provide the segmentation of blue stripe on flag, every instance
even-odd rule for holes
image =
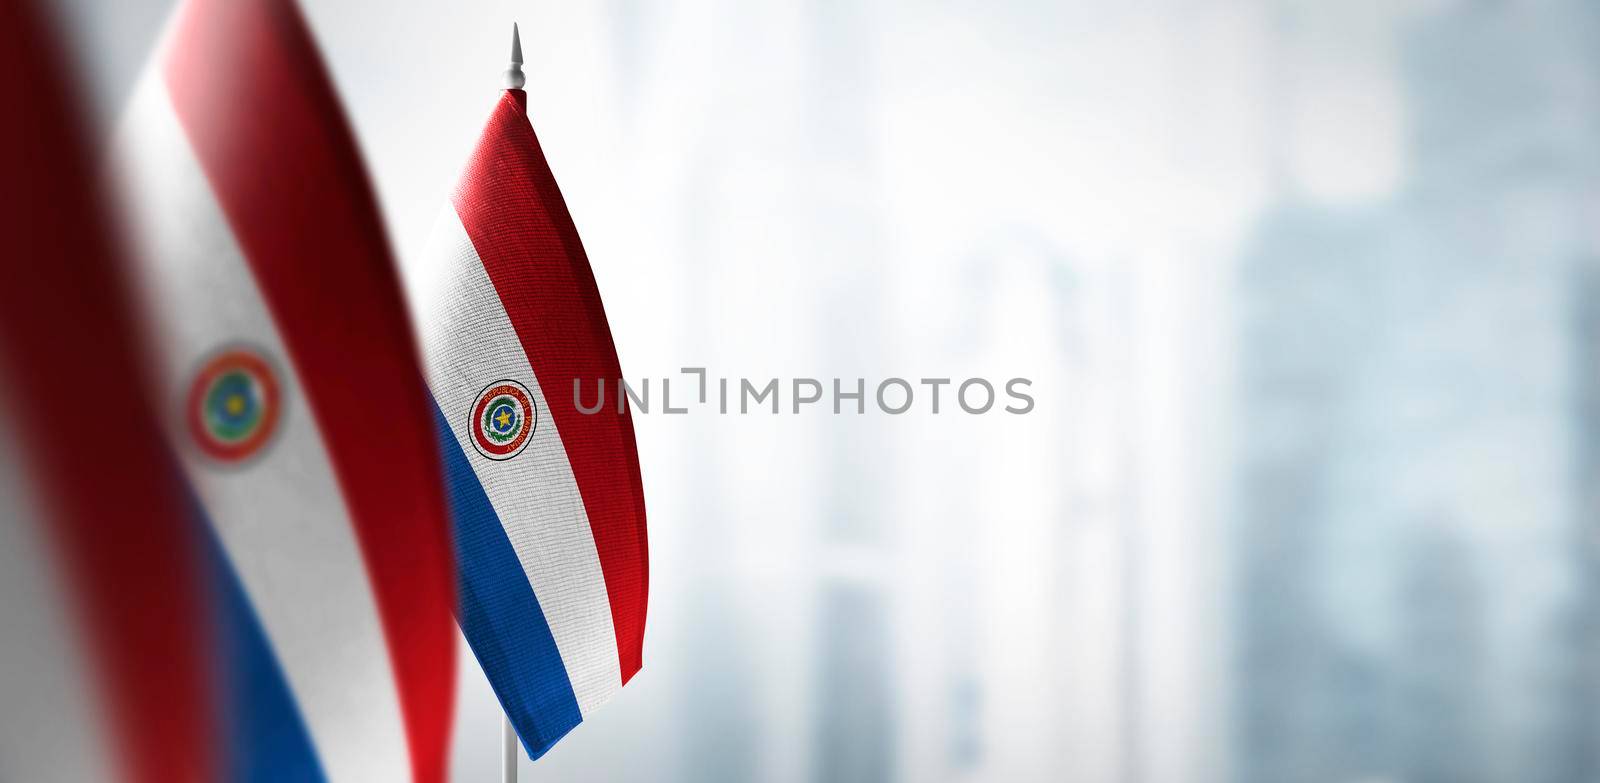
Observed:
[[[322,783],[326,781],[306,727],[259,621],[211,526],[202,520],[205,555],[209,562],[213,590],[220,669],[223,722],[227,729],[226,758],[222,760],[229,774],[227,780],[243,783],[274,783],[281,780],[297,783]]]
[[[434,408],[454,526],[458,579],[458,620],[479,662],[531,758],[539,758],[583,719],[563,662],[543,612],[501,522],[436,402]]]

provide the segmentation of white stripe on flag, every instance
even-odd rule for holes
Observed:
[[[422,261],[415,313],[433,394],[502,523],[555,638],[580,710],[586,716],[622,687],[616,639],[605,582],[582,498],[542,389],[480,259],[454,209],[447,205],[436,223]],[[479,456],[467,428],[472,406],[487,384],[507,378],[520,382],[532,392],[539,414],[529,445],[515,458],[497,462]],[[571,394],[570,379],[557,379],[557,394]]]
[[[410,757],[388,650],[362,555],[322,439],[287,352],[238,245],[181,126],[159,69],[143,77],[118,138],[117,152],[142,246],[141,276],[161,340],[163,405],[179,424],[172,427],[190,477],[263,626],[330,782],[411,780]],[[221,347],[243,342],[267,353],[282,385],[283,413],[272,441],[253,461],[241,467],[219,467],[198,456],[181,421],[189,384],[204,358]]]

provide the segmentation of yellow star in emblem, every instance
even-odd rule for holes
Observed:
[[[511,416],[508,410],[504,410],[496,417],[496,421],[504,428],[509,427]]]
[[[232,415],[237,415],[242,412],[245,406],[245,399],[240,395],[235,394],[228,397],[225,403],[227,411]]]

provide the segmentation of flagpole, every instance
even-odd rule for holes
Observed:
[[[501,783],[517,783],[518,775],[519,737],[508,715],[503,714],[502,719],[501,746]],[[511,54],[509,66],[503,75],[504,87],[508,90],[519,90],[523,88],[526,80],[522,70],[523,58],[518,27],[514,22]]]
[[[508,716],[503,716],[502,723],[501,750],[502,750],[501,783],[517,783],[518,775],[518,736]]]

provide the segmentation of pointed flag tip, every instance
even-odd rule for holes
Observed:
[[[506,89],[517,90],[522,89],[525,83],[525,76],[522,71],[523,57],[518,26],[514,21],[513,31],[512,49],[509,68],[504,72],[504,83]]]

